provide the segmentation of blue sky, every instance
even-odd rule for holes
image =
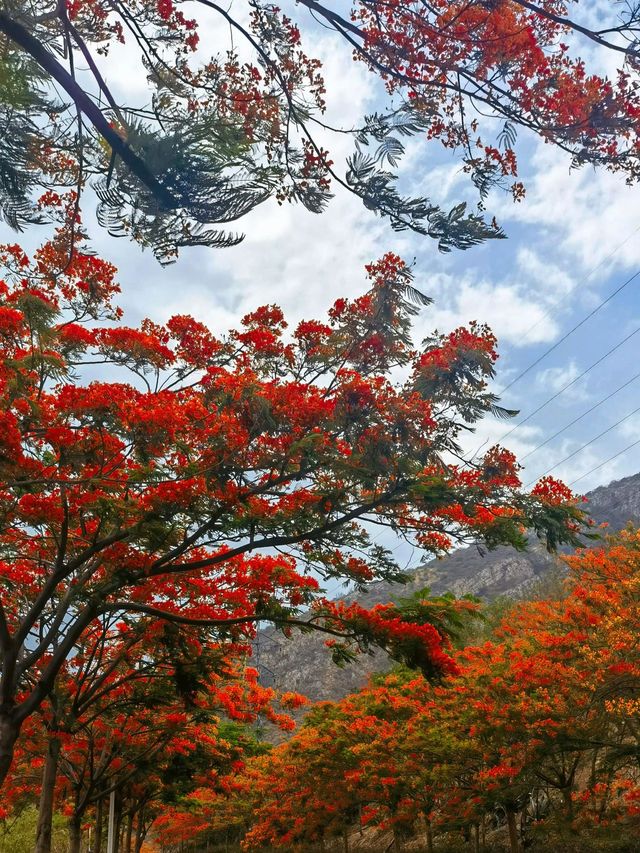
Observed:
[[[436,313],[449,311],[487,321],[499,336],[501,356],[495,386],[500,392],[525,370],[529,371],[502,395],[504,405],[522,411],[513,425],[485,424],[485,436],[496,440],[525,420],[504,442],[523,457],[639,372],[640,333],[627,341],[582,379],[561,390],[640,326],[640,278],[636,279],[545,357],[545,353],[607,297],[640,269],[640,194],[637,188],[627,188],[621,178],[588,170],[570,172],[564,156],[545,145],[529,143],[520,156],[529,196],[517,208],[506,198],[497,200],[498,216],[509,237],[508,241],[434,261],[443,274],[432,293],[437,298]],[[638,407],[640,382],[634,382],[526,459],[525,483],[539,476]],[[552,472],[571,482],[640,437],[640,416],[632,416]],[[575,488],[582,491],[640,469],[640,446],[578,481]],[[430,262],[423,247],[418,254],[420,267]],[[529,415],[560,391],[559,396],[536,415]],[[542,357],[538,366],[527,369]]]

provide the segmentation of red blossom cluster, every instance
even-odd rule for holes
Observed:
[[[364,48],[356,54],[377,74],[381,74],[391,92],[405,91],[414,107],[423,109],[428,122],[428,137],[440,139],[445,146],[463,149],[468,172],[496,169],[504,178],[517,176],[517,163],[511,139],[499,147],[485,144],[478,134],[478,122],[467,117],[468,106],[460,95],[468,95],[471,102],[488,105],[513,125],[529,126],[543,138],[573,152],[578,162],[588,158],[608,164],[612,169],[627,168],[639,149],[640,107],[632,69],[619,69],[614,80],[587,72],[584,60],[575,57],[563,40],[572,30],[568,16],[570,3],[547,0],[534,4],[510,0],[489,3],[436,1],[428,5],[410,0],[393,0],[380,9],[377,4],[357,3],[351,17],[365,36]],[[517,201],[522,197],[523,185],[516,181],[511,187]]]
[[[485,641],[454,651],[455,671],[438,686],[407,670],[376,678],[363,690],[336,703],[321,703],[311,710],[301,731],[266,757],[249,760],[234,793],[208,802],[208,814],[213,821],[224,814],[247,849],[288,849],[326,843],[366,825],[392,833],[396,845],[409,835],[422,835],[429,850],[462,826],[469,834],[503,814],[512,851],[521,850],[520,832],[528,833],[536,820],[536,833],[553,846],[569,830],[578,840],[636,837],[640,783],[634,758],[640,705],[640,669],[636,638],[640,623],[640,535],[630,530],[598,548],[571,557],[569,583],[555,598],[516,603],[496,623]],[[239,815],[250,824],[243,836]],[[384,620],[385,607],[377,615]]]

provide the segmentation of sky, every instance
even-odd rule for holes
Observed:
[[[119,266],[125,317],[131,325],[146,315],[160,322],[174,313],[191,313],[220,333],[235,325],[243,314],[265,303],[279,303],[292,326],[302,317],[322,317],[337,297],[360,295],[366,288],[363,265],[390,250],[415,263],[415,285],[436,301],[416,321],[417,341],[435,328],[443,332],[474,319],[489,324],[498,337],[500,355],[495,386],[504,406],[521,410],[513,422],[485,420],[465,443],[469,453],[500,441],[524,461],[523,482],[527,484],[549,471],[581,492],[640,471],[640,386],[640,332],[640,274],[589,319],[584,320],[599,304],[640,270],[640,187],[626,187],[623,177],[586,168],[572,172],[566,154],[525,135],[517,147],[527,196],[519,205],[504,195],[493,195],[488,202],[489,216],[495,214],[509,237],[462,252],[438,253],[436,242],[418,235],[398,234],[339,187],[324,216],[312,215],[300,207],[268,202],[239,223],[247,236],[240,246],[226,250],[185,249],[177,263],[164,269],[137,245],[110,237],[98,227],[89,204],[84,213],[95,250]],[[327,121],[347,127],[358,123],[363,114],[382,106],[378,81],[360,64],[355,64],[341,41],[313,24],[299,10],[307,53],[322,58],[327,86]],[[404,186],[447,206],[470,196],[456,156],[421,138],[409,144],[402,171]],[[104,69],[110,87],[126,92],[132,101],[144,92],[144,79],[134,77],[132,64],[126,53],[117,60],[111,57]],[[335,135],[326,141],[337,164],[343,161],[352,144]],[[207,51],[217,42],[218,31],[204,31]]]

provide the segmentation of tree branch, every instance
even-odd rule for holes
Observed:
[[[0,649],[5,653],[11,648],[12,642],[4,606],[0,602]]]
[[[166,574],[197,570],[210,567],[242,555],[250,551],[296,544],[306,539],[312,539],[333,531],[346,523],[359,517],[383,504],[387,504],[395,494],[406,490],[411,483],[407,481],[402,484],[402,488],[398,485],[375,500],[357,507],[330,522],[315,528],[287,536],[283,535],[263,538],[257,541],[250,541],[234,549],[199,560],[183,564],[177,564],[166,566],[166,558],[161,558],[155,562],[145,576],[150,577]]]
[[[185,616],[155,607],[124,601],[118,601],[101,607],[101,612],[137,612],[177,624],[199,627],[208,627],[212,628],[255,623],[260,622],[271,622],[275,624],[313,630],[339,637],[354,637],[355,635],[339,631],[317,623],[313,619],[307,620],[288,617],[270,617],[266,615],[251,615],[218,619],[194,618]]]
[[[529,0],[513,0],[516,4],[529,10],[538,15],[562,26],[573,30],[580,33],[601,46],[614,51],[620,52],[628,56],[640,57],[640,55],[637,51],[623,45],[618,45],[605,39],[596,31],[591,30],[579,24],[570,18],[561,16],[544,9]],[[305,0],[299,0],[302,2],[306,5]]]
[[[0,31],[30,55],[64,90],[73,100],[79,110],[86,116],[97,131],[109,144],[114,152],[119,155],[130,170],[167,209],[175,209],[179,206],[177,201],[148,168],[146,164],[110,124],[100,109],[52,54],[22,25],[8,16],[5,12],[0,11]]]

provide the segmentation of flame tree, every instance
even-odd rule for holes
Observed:
[[[459,606],[452,601],[448,615],[428,602],[413,604],[405,615],[397,607],[364,608],[332,604],[323,597],[321,583],[335,577],[358,582],[403,576],[390,554],[370,537],[367,526],[381,525],[413,538],[428,553],[443,553],[455,542],[525,545],[525,526],[546,537],[550,547],[575,540],[582,514],[568,490],[546,479],[529,494],[521,493],[515,460],[510,453],[495,447],[479,463],[466,463],[459,448],[459,436],[487,412],[504,414],[486,387],[497,355],[490,330],[475,325],[431,338],[416,352],[409,336],[411,317],[424,301],[402,259],[390,254],[367,268],[371,289],[357,300],[337,300],[325,322],[303,321],[288,336],[281,310],[268,305],[244,317],[242,327],[220,340],[194,318],[175,315],[163,326],[146,319],[137,329],[123,325],[112,303],[117,288],[114,268],[83,249],[81,226],[74,222],[75,253],[67,252],[73,205],[49,198],[48,203],[60,203],[63,226],[30,260],[19,246],[4,246],[1,257],[6,273],[0,291],[2,420],[0,444],[3,489],[0,495],[0,653],[0,767],[6,775],[21,725],[43,703],[84,633],[103,616],[156,619],[210,630],[220,644],[246,641],[261,620],[286,629],[321,630],[331,635],[337,660],[349,656],[349,641],[365,646],[372,641],[426,672],[452,668],[443,637]],[[408,378],[394,382],[390,374],[400,366]]]
[[[34,188],[67,182],[81,190],[91,181],[100,197],[99,221],[114,234],[127,234],[153,250],[164,263],[174,259],[181,245],[232,246],[241,236],[223,229],[269,198],[301,203],[315,213],[323,210],[336,184],[360,198],[365,207],[387,218],[395,229],[410,229],[437,239],[442,249],[463,248],[503,233],[479,212],[467,214],[463,203],[445,211],[427,197],[401,194],[395,181],[405,139],[414,135],[437,140],[457,151],[483,202],[492,186],[502,186],[520,200],[524,192],[517,168],[517,135],[524,130],[565,151],[574,165],[594,164],[623,173],[630,182],[638,178],[638,6],[629,2],[611,2],[597,29],[587,1],[553,0],[355,0],[350,11],[339,4],[300,0],[290,18],[272,3],[249,2],[229,11],[213,0],[6,0],[0,8],[0,212],[15,228],[44,216],[33,204]],[[386,88],[389,98],[381,111],[365,116],[356,128],[330,127],[323,117],[326,91],[320,62],[304,52],[313,17],[331,32],[337,46],[366,66]],[[147,82],[139,103],[109,85],[108,61],[125,42],[131,77]],[[354,149],[343,166],[331,161],[331,133],[351,136]],[[229,48],[211,56],[212,34]],[[611,78],[596,73],[596,65],[613,68]],[[591,66],[579,56],[587,48]]]

